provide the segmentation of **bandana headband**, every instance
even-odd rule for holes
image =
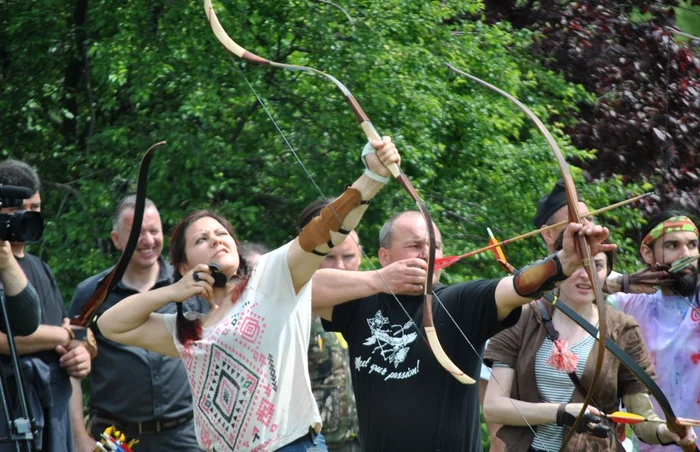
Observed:
[[[697,235],[699,235],[697,227],[687,216],[676,216],[668,219],[657,225],[643,238],[642,243],[644,245],[649,245],[664,235],[671,232],[688,231],[693,232]]]

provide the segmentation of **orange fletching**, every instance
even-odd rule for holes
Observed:
[[[501,246],[499,246],[499,241],[495,237],[489,227],[487,230],[489,237],[489,245],[497,245],[492,251],[494,255],[497,260],[501,260],[507,263],[507,260]]]

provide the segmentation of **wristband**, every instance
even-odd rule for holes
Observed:
[[[363,149],[361,156],[363,163],[366,167],[364,174],[370,178],[380,183],[386,184],[389,180],[389,177],[380,176],[372,171],[368,168],[366,160],[366,156],[373,153],[376,153],[376,149],[368,142]]]

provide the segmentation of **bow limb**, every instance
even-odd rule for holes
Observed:
[[[208,19],[214,34],[225,49],[244,60],[252,63],[290,70],[313,73],[329,80],[342,92],[355,115],[368,140],[373,141],[381,141],[381,137],[355,98],[346,86],[333,76],[324,72],[310,67],[280,63],[261,57],[245,49],[238,44],[226,33],[217,17],[214,9],[211,0],[204,0],[204,8]],[[396,164],[392,164],[389,168],[393,177],[399,179],[403,174],[400,168]]]
[[[471,384],[475,382],[455,365],[445,353],[440,343],[435,329],[432,312],[432,282],[434,271],[436,243],[434,225],[426,205],[402,170],[394,163],[389,168],[392,175],[415,202],[425,220],[429,243],[428,269],[424,289],[424,327],[430,348],[441,365],[459,381],[466,384]],[[333,76],[322,71],[309,67],[275,62],[259,56],[245,49],[234,41],[223,28],[214,10],[211,0],[204,0],[204,8],[211,27],[215,35],[224,48],[247,62],[295,71],[308,72],[328,79],[342,92],[368,140],[373,141],[381,141],[381,137],[356,99],[345,85]]]
[[[110,273],[100,283],[93,294],[84,306],[80,315],[70,320],[71,325],[82,327],[86,327],[94,320],[95,312],[122,278],[126,269],[137,246],[141,231],[141,227],[145,210],[146,193],[148,178],[148,171],[155,149],[167,143],[162,141],[151,146],[144,155],[139,166],[137,188],[133,220],[127,243],[117,263]]]
[[[513,103],[533,121],[538,129],[544,136],[555,157],[561,173],[565,188],[569,221],[582,223],[577,207],[578,203],[575,186],[569,168],[555,140],[543,123],[528,107],[511,95],[500,89],[480,79],[458,69],[446,62],[447,67],[453,71],[505,97]],[[588,242],[583,236],[577,235],[577,251],[594,289],[599,318],[601,338],[606,336],[605,302],[603,296],[602,286],[593,263]],[[590,402],[601,372],[605,350],[604,340],[599,342],[595,371],[588,392],[585,397],[581,411],[562,443],[562,449],[564,448],[582,421],[583,417]]]

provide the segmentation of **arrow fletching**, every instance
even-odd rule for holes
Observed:
[[[506,258],[502,249],[498,241],[493,234],[490,228],[487,227],[487,232],[489,236],[489,245],[496,245],[496,247],[492,249],[492,251],[496,259],[497,260],[501,260],[507,262]]]
[[[641,423],[646,421],[646,418],[640,415],[632,413],[626,412],[617,411],[610,414],[605,414],[604,416],[609,419],[615,422],[622,424],[632,425]]]

